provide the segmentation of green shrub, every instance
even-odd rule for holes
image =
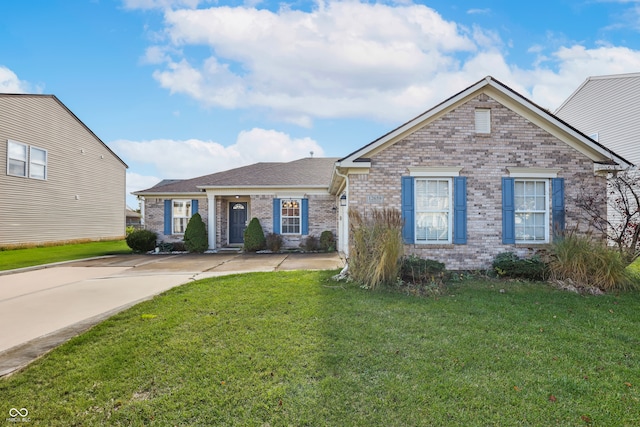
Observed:
[[[352,235],[349,262],[349,277],[365,288],[374,289],[382,285],[395,285],[398,279],[400,268],[400,261],[403,253],[402,228],[403,221],[399,210],[386,208],[381,210],[373,210],[370,216],[363,216],[356,210],[349,210],[349,221]]]
[[[147,252],[155,249],[156,245],[157,234],[149,230],[143,230],[136,230],[129,234],[126,238],[126,243],[133,251],[138,252]]]
[[[446,275],[445,264],[435,260],[420,258],[414,255],[410,255],[409,257],[403,257],[401,265],[400,274],[401,279],[405,282],[415,284],[432,283],[444,281]]]
[[[125,232],[125,236],[127,236],[129,235],[137,229],[135,227],[130,225],[131,226],[126,226]]]
[[[336,250],[335,238],[333,232],[329,231],[330,230],[326,230],[321,233],[319,243],[319,249],[326,252],[332,252]]]
[[[312,235],[309,235],[301,242],[299,246],[303,249],[308,252],[314,252],[318,250],[319,248],[319,242],[317,237]]]
[[[614,249],[606,246],[604,242],[595,241],[589,237],[570,233],[559,240],[553,242],[550,266],[552,279],[558,281],[569,281],[575,288],[588,290],[596,288],[604,291],[622,289],[629,289],[635,287],[634,276],[632,270],[626,268],[626,263],[621,253]]]
[[[265,245],[267,249],[273,252],[279,252],[281,249],[283,245],[283,240],[282,235],[274,233],[268,233],[266,236],[266,240]]]
[[[199,213],[195,213],[190,219],[185,230],[184,237],[184,245],[189,252],[202,253],[208,249],[208,238],[205,224],[202,219]]]
[[[549,268],[547,264],[537,256],[528,259],[524,259],[512,252],[504,252],[496,256],[492,264],[493,269],[499,276],[504,277],[523,279],[534,281],[541,281],[546,280],[549,276]]]
[[[248,252],[255,252],[264,249],[266,241],[263,229],[257,217],[253,217],[244,232],[244,250]]]

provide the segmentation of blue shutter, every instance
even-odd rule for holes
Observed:
[[[402,232],[403,239],[405,243],[410,244],[414,243],[414,181],[413,177],[407,176],[401,177],[401,209],[402,217],[404,222]]]
[[[502,240],[503,244],[515,244],[515,199],[514,195],[515,189],[515,182],[514,178],[510,178],[502,177]]]
[[[308,218],[308,199],[302,199],[301,202],[301,234],[304,235],[308,235],[309,233]]]
[[[280,218],[281,212],[280,199],[278,198],[274,198],[273,201],[273,233],[278,234],[282,233],[281,232],[281,222]]]
[[[564,189],[564,178],[554,178],[552,181],[552,215],[553,237],[556,238],[561,238],[565,227],[565,212]]]
[[[467,244],[467,200],[466,181],[466,177],[454,177],[454,219],[453,242],[455,244]]]
[[[172,201],[170,200],[164,200],[164,234],[167,235],[171,235],[172,233]]]
[[[198,200],[194,199],[191,202],[191,204],[192,216],[198,213],[199,203],[198,205]]]

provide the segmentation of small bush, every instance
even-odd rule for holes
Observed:
[[[147,252],[155,249],[156,245],[157,234],[149,230],[135,230],[126,237],[126,242],[129,247],[136,252]]]
[[[273,252],[279,252],[281,249],[283,245],[283,240],[282,235],[274,233],[268,233],[266,236],[266,241],[265,245],[267,249]]]
[[[208,249],[208,238],[205,225],[199,213],[195,213],[188,222],[184,235],[184,245],[189,252],[196,253],[202,253]]]
[[[317,237],[312,235],[309,235],[299,245],[304,251],[311,252],[317,251],[319,248],[319,242]]]
[[[400,273],[401,279],[405,282],[416,284],[425,283],[442,282],[446,277],[445,264],[435,260],[425,259],[420,258],[414,255],[410,255],[409,257],[404,257],[402,260]]]
[[[135,227],[130,225],[131,226],[126,226],[125,232],[125,236],[127,236],[129,235],[137,229]]]
[[[580,290],[598,289],[603,291],[621,289],[629,289],[635,287],[634,276],[631,270],[626,268],[626,263],[619,251],[608,247],[602,242],[595,241],[588,237],[570,233],[554,243],[552,249],[552,253],[550,266],[552,279],[556,281],[569,281],[572,286]]]
[[[326,230],[321,233],[319,243],[319,249],[326,252],[332,252],[336,250],[335,238],[333,232],[329,231],[330,230]]]
[[[248,252],[255,252],[264,249],[266,241],[263,229],[257,217],[253,217],[244,232],[244,250]]]
[[[549,270],[548,265],[537,256],[527,259],[522,259],[512,252],[506,252],[497,255],[494,260],[492,266],[494,270],[499,276],[536,281],[545,281],[549,276]]]

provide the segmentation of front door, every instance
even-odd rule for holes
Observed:
[[[233,202],[229,204],[229,244],[240,244],[244,243],[243,233],[247,225],[247,202]]]

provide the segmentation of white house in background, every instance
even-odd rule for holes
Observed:
[[[556,116],[567,122],[599,143],[610,149],[637,166],[640,162],[640,73],[636,73],[588,77],[576,90],[555,112]]]
[[[125,177],[127,165],[112,151],[54,95],[0,94],[0,160],[4,165],[4,171],[0,175],[0,247],[6,247],[35,244],[114,239],[123,238],[125,233]]]

